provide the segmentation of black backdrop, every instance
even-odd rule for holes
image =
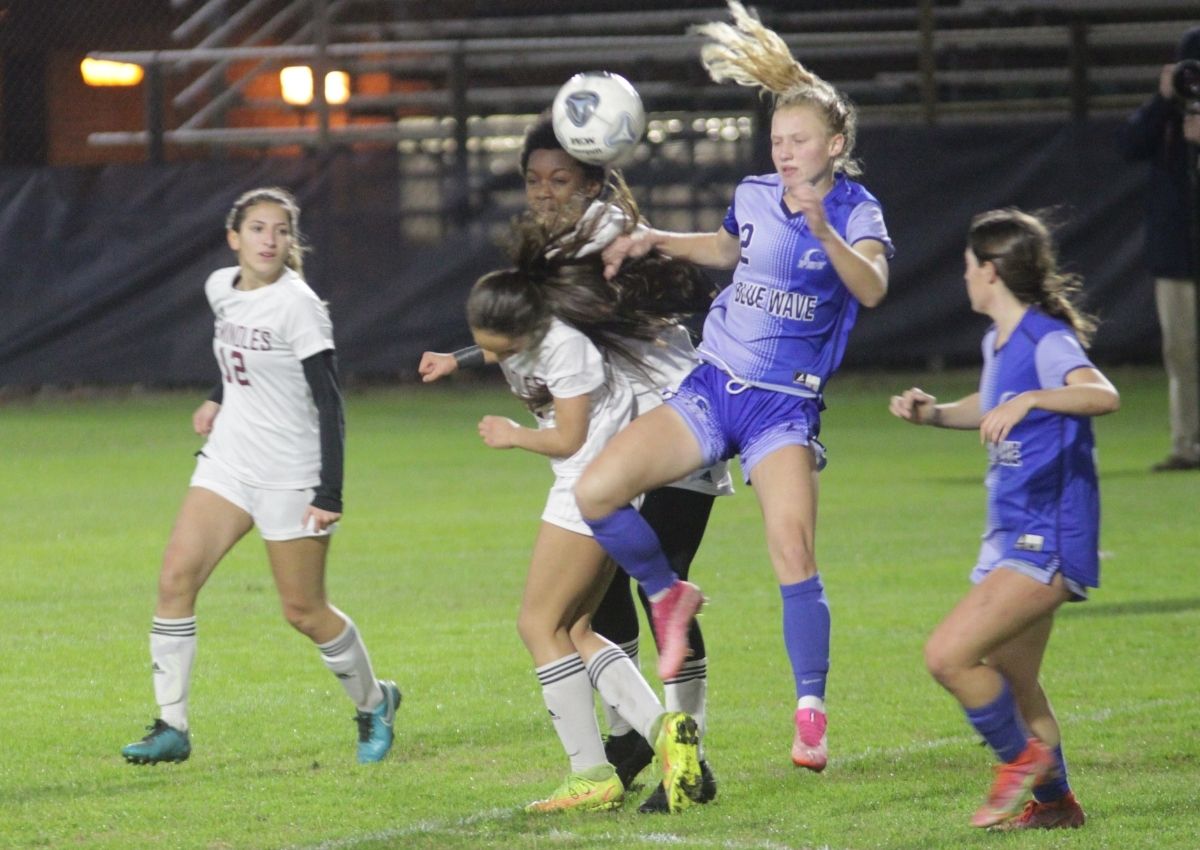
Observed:
[[[454,348],[469,342],[461,308],[471,281],[503,260],[478,220],[435,246],[404,244],[399,238],[395,155],[342,152],[328,158],[236,160],[81,168],[0,169],[0,385],[87,384],[201,385],[217,379],[210,349],[211,321],[201,287],[210,270],[233,262],[222,231],[224,215],[236,194],[259,185],[285,185],[297,193],[304,211],[303,228],[315,250],[306,261],[306,277],[331,304],[342,368],[349,377],[411,379],[422,350]],[[1101,364],[1155,361],[1159,344],[1150,283],[1142,265],[1142,170],[1119,160],[1113,120],[1070,124],[1035,122],[978,126],[864,128],[859,137],[866,183],[881,200],[896,247],[889,298],[876,310],[863,311],[846,355],[848,368],[974,364],[985,321],[969,311],[961,279],[965,229],[972,213],[998,206],[1061,207],[1061,249],[1068,268],[1085,275],[1086,305],[1104,320],[1092,351]],[[631,183],[643,183],[654,175],[633,173]]]

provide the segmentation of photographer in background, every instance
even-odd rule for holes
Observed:
[[[1197,345],[1197,257],[1200,252],[1196,226],[1200,195],[1196,183],[1196,158],[1200,150],[1200,85],[1200,69],[1187,60],[1200,60],[1200,26],[1187,31],[1180,42],[1178,62],[1163,67],[1155,95],[1132,114],[1123,130],[1123,151],[1127,160],[1150,160],[1146,206],[1146,262],[1155,280],[1156,307],[1162,334],[1164,364],[1169,384],[1169,411],[1172,443],[1170,455],[1151,468],[1156,472],[1200,469],[1200,382]]]

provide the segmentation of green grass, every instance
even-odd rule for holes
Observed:
[[[1089,848],[1195,849],[1200,838],[1200,710],[1196,654],[1199,631],[1200,475],[1147,473],[1167,449],[1165,388],[1154,370],[1112,373],[1124,396],[1123,410],[1097,422],[1104,507],[1104,584],[1090,602],[1063,611],[1045,663],[1045,680],[1063,725],[1074,785],[1091,818],[1082,832],[995,836],[965,826],[990,781],[989,756],[975,742],[955,705],[924,672],[920,653],[924,637],[964,590],[982,525],[984,456],[974,435],[913,428],[886,415],[886,396],[915,382],[946,399],[970,390],[973,376],[844,375],[833,386],[823,434],[832,458],[822,483],[818,554],[834,613],[830,768],[820,777],[790,767],[792,684],[780,636],[778,593],[767,562],[756,502],[747,487],[719,503],[693,572],[712,599],[703,619],[710,656],[709,755],[721,785],[717,803],[672,818],[639,816],[633,803],[614,815],[528,818],[518,808],[557,784],[566,767],[514,623],[528,552],[551,473],[542,458],[483,448],[473,426],[483,412],[521,416],[517,402],[496,386],[412,387],[352,394],[349,400],[348,514],[332,548],[330,595],[362,628],[379,674],[397,679],[405,693],[394,755],[370,769],[355,765],[353,710],[306,640],[283,623],[259,539],[251,534],[222,564],[202,594],[198,612],[201,641],[192,695],[193,758],[183,765],[135,768],[117,754],[154,714],[146,645],[160,554],[192,467],[189,416],[198,397],[182,394],[24,401],[0,407],[3,539],[0,543],[0,847],[91,848],[629,848]],[[642,667],[653,671],[653,650],[646,644]]]

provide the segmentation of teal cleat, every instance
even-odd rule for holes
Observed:
[[[359,739],[357,754],[357,761],[363,764],[379,762],[388,754],[394,740],[394,722],[396,711],[402,699],[402,695],[394,681],[379,681],[385,698],[377,708],[370,712],[358,711],[355,718],[358,725]]]
[[[121,752],[127,762],[141,765],[168,762],[176,763],[185,761],[189,758],[191,750],[188,733],[167,725],[162,719],[155,719],[153,725],[147,728],[149,734],[139,741],[126,745]]]

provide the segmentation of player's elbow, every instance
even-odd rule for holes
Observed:
[[[860,303],[867,308],[873,308],[881,304],[886,296],[886,285],[876,290],[872,290],[859,299]]]
[[[1101,415],[1113,413],[1120,409],[1121,405],[1121,400],[1119,392],[1114,387],[1110,387],[1104,396],[1104,400],[1102,404]]]

